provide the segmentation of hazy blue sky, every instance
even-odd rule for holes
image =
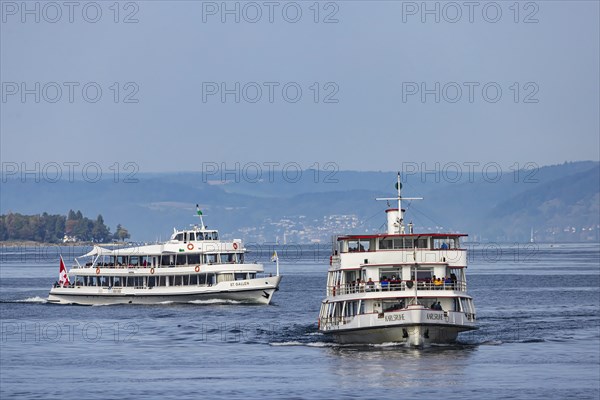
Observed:
[[[572,160],[599,160],[599,3],[595,1],[555,1],[474,3],[472,10],[463,3],[427,2],[429,9],[439,8],[439,16],[422,13],[422,2],[364,1],[310,2],[226,2],[230,10],[238,7],[240,23],[235,22],[236,15],[222,13],[223,2],[177,1],[141,1],[121,4],[118,16],[112,1],[80,2],[71,10],[61,3],[2,1],[1,52],[1,156],[3,162],[98,162],[105,168],[115,162],[136,162],[141,172],[200,170],[203,162],[297,162],[303,167],[335,161],[340,169],[371,170],[396,170],[400,162],[498,162],[505,168],[516,162],[543,165]],[[221,99],[221,82],[233,91]],[[235,82],[239,82],[239,103],[235,102]],[[97,87],[103,96],[93,103]],[[24,13],[23,4],[35,11],[31,14]],[[303,93],[294,103],[298,86]],[[432,90],[422,99],[421,89]],[[72,104],[69,100],[69,86],[73,88]],[[81,92],[87,83],[87,99]],[[281,90],[287,83],[287,98]]]

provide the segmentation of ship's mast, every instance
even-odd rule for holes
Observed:
[[[405,232],[404,220],[403,215],[404,211],[402,208],[402,200],[420,200],[424,198],[420,197],[402,197],[401,192],[402,186],[401,179],[401,175],[399,171],[397,174],[397,181],[395,186],[397,191],[397,196],[388,198],[376,198],[378,201],[385,200],[387,201],[392,200],[396,200],[398,205],[398,210],[390,209],[386,210],[388,217],[388,234],[404,234]],[[412,230],[408,233],[412,233]],[[409,225],[412,227],[412,224]]]
[[[199,217],[201,224],[201,230],[205,230],[206,228],[203,221],[203,214],[201,210],[200,209],[198,204],[196,204],[197,214],[198,218]]]

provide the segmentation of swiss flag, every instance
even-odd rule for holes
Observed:
[[[58,282],[60,286],[65,286],[70,284],[65,265],[61,254],[60,259],[59,278]]]

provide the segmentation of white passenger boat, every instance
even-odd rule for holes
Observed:
[[[217,230],[208,230],[203,223],[202,214],[198,209],[201,224],[187,230],[176,230],[166,243],[114,249],[96,246],[88,253],[75,259],[76,265],[67,273],[62,260],[59,280],[49,292],[48,302],[63,304],[153,304],[170,302],[181,303],[200,302],[204,300],[231,300],[250,303],[269,304],[280,283],[279,267],[275,276],[264,274],[263,264],[249,263],[244,259],[246,251],[241,240],[221,241]]]
[[[432,343],[449,343],[455,341],[460,332],[476,329],[476,316],[472,298],[467,295],[466,271],[467,267],[467,251],[461,247],[460,240],[465,234],[414,233],[412,222],[405,228],[402,200],[417,200],[422,198],[402,198],[400,174],[398,174],[396,197],[376,200],[396,200],[399,207],[387,209],[387,233],[370,235],[351,235],[335,237],[327,282],[327,296],[322,302],[319,319],[319,330],[326,334],[331,334],[335,340],[342,343],[373,344],[392,342],[401,342],[417,346]]]

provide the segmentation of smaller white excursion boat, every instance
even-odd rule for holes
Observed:
[[[60,304],[158,304],[167,302],[184,303],[206,300],[231,300],[250,303],[269,304],[280,283],[278,260],[276,253],[272,260],[277,262],[276,276],[266,275],[262,264],[245,262],[246,250],[241,240],[221,241],[217,230],[207,229],[203,223],[202,212],[198,209],[201,226],[195,225],[190,230],[175,230],[169,241],[159,244],[112,249],[96,246],[88,253],[75,259],[76,265],[67,273],[61,256],[60,279],[49,292],[48,302]],[[80,264],[80,259],[89,260]]]
[[[467,235],[454,233],[415,233],[411,222],[406,230],[401,200],[416,200],[421,198],[405,198],[401,196],[400,174],[397,175],[397,197],[376,200],[397,200],[398,208],[387,208],[387,233],[368,235],[349,235],[336,237],[328,273],[326,298],[322,301],[319,318],[319,331],[332,335],[337,342],[353,344],[373,344],[389,342],[398,342],[416,346],[432,343],[449,343],[455,341],[460,332],[476,329],[476,315],[472,299],[467,293],[466,273],[467,265],[467,252],[460,244],[460,238]]]

